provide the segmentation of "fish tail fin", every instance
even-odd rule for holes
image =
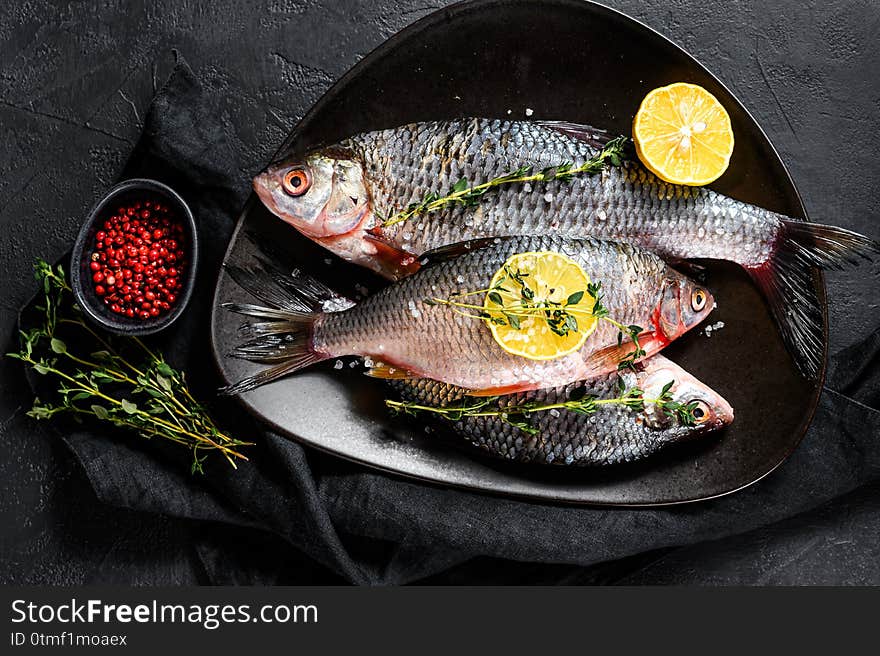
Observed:
[[[821,369],[824,358],[824,314],[814,287],[813,267],[836,270],[858,262],[880,252],[880,244],[860,234],[833,226],[786,220],[782,220],[782,229],[771,258],[760,266],[747,268],[750,274],[765,296],[788,349],[795,357],[797,365],[806,376],[815,379]]]
[[[324,359],[323,357],[311,359],[305,355],[302,359],[292,359],[285,362],[263,370],[251,376],[242,379],[233,384],[222,388],[217,392],[222,396],[235,396],[252,390]]]
[[[313,340],[314,324],[330,303],[332,310],[344,309],[354,304],[340,296],[324,284],[299,271],[285,273],[260,259],[261,266],[248,268],[229,265],[225,268],[235,282],[250,294],[266,304],[266,306],[247,303],[227,303],[222,306],[229,311],[246,316],[248,320],[239,328],[239,334],[245,341],[234,348],[228,355],[232,357],[274,365],[253,375],[222,388],[219,393],[226,395],[238,395],[329,358],[330,355],[315,350]]]
[[[840,270],[847,264],[856,264],[864,260],[871,260],[873,256],[880,254],[880,243],[868,237],[846,229],[833,226],[796,221],[783,220],[783,239],[790,248],[796,250],[801,259],[811,265],[825,269]]]
[[[228,303],[223,305],[226,310],[269,321],[253,321],[245,324],[240,332],[250,339],[235,347],[228,356],[262,363],[275,365],[220,389],[222,395],[237,395],[324,360],[331,356],[314,349],[312,336],[315,322],[322,314],[268,308],[247,304]]]
[[[256,298],[276,308],[305,312],[345,309],[352,306],[354,302],[342,296],[326,285],[298,269],[286,273],[260,257],[260,267],[246,267],[228,264],[224,268],[233,280],[243,289]]]

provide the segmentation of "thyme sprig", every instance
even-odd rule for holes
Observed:
[[[606,320],[618,327],[617,344],[621,347],[625,335],[633,343],[634,349],[623,358],[618,364],[618,371],[629,369],[635,372],[635,364],[638,359],[646,355],[646,351],[642,347],[639,341],[639,337],[645,330],[640,326],[635,324],[625,325],[615,321],[609,317],[609,312],[602,302],[601,282],[594,283],[590,282],[588,286],[588,292],[595,300],[593,308],[593,315],[600,319]]]
[[[618,346],[622,346],[625,336],[633,343],[634,349],[618,363],[618,370],[630,369],[634,371],[636,361],[647,354],[639,342],[639,336],[645,331],[642,327],[634,324],[626,325],[613,319],[602,301],[601,282],[589,282],[586,290],[577,290],[561,301],[554,301],[547,298],[539,298],[528,282],[529,273],[511,269],[506,263],[503,268],[504,274],[489,288],[472,291],[459,292],[447,298],[433,297],[423,300],[424,304],[448,306],[455,312],[464,316],[480,319],[496,325],[508,325],[517,330],[522,330],[522,319],[526,317],[536,317],[544,320],[552,332],[563,337],[580,330],[579,316],[594,318],[610,323],[618,329]],[[487,293],[489,299],[499,307],[488,310],[482,305],[465,302],[466,298]],[[594,299],[592,310],[587,310],[577,307],[586,293]],[[512,293],[519,293],[519,300],[515,303],[505,305],[501,293]]]
[[[41,325],[20,332],[20,351],[6,354],[28,365],[37,373],[57,380],[57,402],[41,401],[38,397],[27,414],[35,419],[48,419],[63,414],[79,419],[89,417],[123,428],[133,429],[145,438],[158,437],[186,447],[193,455],[192,472],[203,472],[203,463],[210,452],[220,452],[234,468],[238,459],[248,460],[240,449],[251,444],[231,437],[218,429],[205,410],[193,397],[182,373],[172,368],[159,353],[151,349],[138,337],[124,337],[115,343],[94,331],[83,319],[80,308],[72,303],[71,291],[61,264],[54,268],[43,260],[36,260],[35,275],[43,289],[43,301],[38,308],[43,314]],[[64,338],[71,333],[77,344],[91,342],[93,350],[87,355],[75,353]],[[132,360],[128,354],[139,356]]]
[[[419,202],[411,203],[404,209],[383,220],[382,227],[394,226],[411,218],[433,212],[450,205],[458,205],[464,207],[473,207],[478,205],[485,194],[498,187],[509,184],[544,183],[556,180],[565,181],[580,175],[593,175],[602,171],[607,165],[620,166],[626,157],[627,137],[620,136],[611,140],[596,154],[577,167],[570,161],[546,167],[534,174],[532,165],[525,165],[479,184],[470,185],[465,177],[460,179],[444,194],[433,192],[426,193]]]
[[[531,435],[537,435],[541,432],[528,421],[532,415],[543,412],[564,410],[584,415],[593,415],[603,406],[618,405],[630,408],[637,412],[644,412],[648,404],[655,406],[670,418],[677,418],[684,426],[693,426],[696,422],[694,412],[698,404],[697,400],[686,404],[674,400],[671,389],[675,381],[668,382],[657,397],[646,398],[643,390],[635,386],[626,389],[622,379],[618,378],[618,396],[604,399],[590,393],[572,397],[565,401],[546,403],[527,401],[505,405],[499,403],[501,396],[495,396],[479,398],[454,406],[433,406],[404,401],[385,400],[385,405],[395,412],[415,416],[421,413],[431,413],[452,421],[459,421],[465,418],[494,417]]]

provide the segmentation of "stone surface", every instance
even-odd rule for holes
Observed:
[[[253,165],[240,176],[243,186],[305,111],[346,70],[397,30],[448,2],[295,0],[170,0],[87,3],[11,0],[0,5],[0,258],[4,293],[0,305],[0,342],[6,351],[15,338],[15,311],[32,291],[31,266],[34,257],[57,258],[69,248],[88,209],[114,180],[137,137],[148,101],[168,66],[172,46],[178,48],[202,79],[223,93],[220,108],[235,131],[231,137]],[[736,93],[766,131],[788,165],[811,217],[877,236],[880,123],[880,55],[875,47],[880,9],[872,0],[747,2],[699,0],[605,0],[609,4],[639,19],[688,49]],[[205,533],[206,527],[104,507],[98,504],[75,461],[48,430],[23,415],[29,403],[18,364],[0,359],[0,526],[0,582],[42,583],[125,582],[140,584],[185,583],[210,580],[210,563],[191,548],[193,535]],[[483,561],[455,568],[443,581],[693,583],[880,583],[876,537],[880,523],[880,496],[876,487],[864,489],[809,515],[739,537],[579,571]],[[828,276],[833,351],[848,345],[878,325],[880,266]],[[307,564],[297,563],[285,569],[282,579],[293,582],[333,580]],[[212,544],[240,545],[246,537],[214,527]]]

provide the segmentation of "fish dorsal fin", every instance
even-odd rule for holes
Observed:
[[[370,377],[387,380],[408,380],[421,378],[421,375],[400,367],[395,367],[383,363],[379,363],[369,368],[365,373]]]
[[[455,259],[467,253],[477,251],[488,247],[498,243],[499,239],[494,237],[484,237],[446,245],[427,251],[418,258],[423,268],[424,267]]]
[[[546,128],[559,132],[576,140],[581,141],[597,149],[604,147],[613,137],[607,131],[587,125],[574,123],[563,121],[537,121],[538,124]]]

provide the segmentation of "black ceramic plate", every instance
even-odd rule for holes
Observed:
[[[362,131],[391,127],[412,121],[470,116],[523,118],[528,107],[536,119],[562,119],[594,125],[628,135],[637,106],[648,90],[680,80],[700,84],[716,95],[730,112],[737,143],[729,169],[714,187],[727,195],[796,217],[805,217],[804,208],[788,173],[767,138],[738,100],[692,57],[644,25],[605,7],[578,1],[468,2],[438,11],[399,33],[355,66],[309,111],[284,146],[300,150]],[[737,411],[731,428],[640,463],[601,470],[515,466],[481,456],[415,423],[389,418],[383,408],[384,385],[362,375],[362,368],[334,370],[334,360],[246,394],[241,400],[252,413],[286,435],[310,445],[380,469],[441,484],[548,500],[605,504],[664,504],[691,501],[729,493],[757,481],[778,466],[796,448],[814,412],[820,385],[799,377],[762,300],[743,272],[733,265],[708,263],[708,284],[719,304],[707,323],[725,322],[710,339],[696,329],[664,353],[726,397]],[[246,235],[281,250],[278,256],[288,266],[298,266],[345,292],[351,292],[354,280],[374,289],[383,283],[333,257],[269,214],[253,196],[246,206],[226,256],[227,262],[246,263],[253,257]],[[224,357],[235,341],[240,320],[220,308],[220,302],[250,300],[224,272],[217,283],[212,329],[214,348],[222,376],[230,382],[257,370],[260,366]],[[817,275],[816,283],[824,303],[824,287]]]

